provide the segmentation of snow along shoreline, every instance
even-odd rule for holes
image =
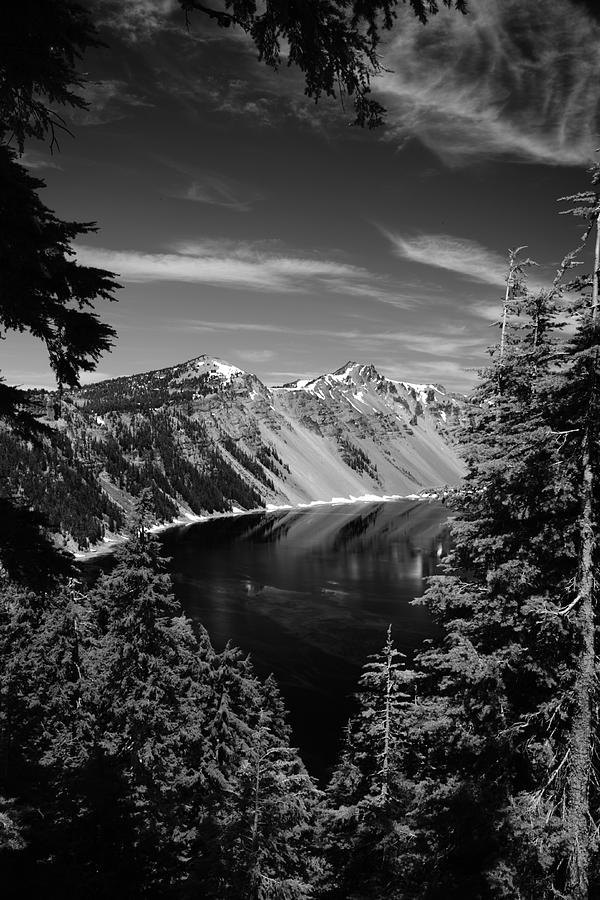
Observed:
[[[420,494],[396,495],[385,495],[365,494],[360,496],[334,497],[329,500],[318,500],[308,501],[296,504],[286,504],[278,505],[272,504],[248,510],[235,507],[231,511],[211,513],[201,515],[186,513],[167,522],[152,526],[147,530],[152,533],[160,533],[176,528],[224,518],[229,518],[260,513],[306,509],[322,506],[332,506],[350,505],[359,503],[388,502],[403,500],[412,500],[423,501],[437,498],[439,492],[433,488]],[[127,535],[117,537],[107,538],[99,545],[84,551],[74,551],[73,555],[76,560],[86,561],[111,553],[119,546],[127,541]]]

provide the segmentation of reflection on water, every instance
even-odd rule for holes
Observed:
[[[382,646],[389,622],[399,648],[409,656],[433,630],[426,611],[409,603],[424,591],[424,578],[433,573],[447,548],[446,511],[440,504],[410,501],[263,513],[217,520],[167,532],[164,538],[178,594],[189,616],[202,621],[219,650],[229,639],[250,653],[260,674],[274,672],[290,707],[296,740],[311,771],[321,776],[334,761],[341,729],[353,708],[351,696],[366,656]]]

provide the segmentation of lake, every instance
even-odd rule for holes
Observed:
[[[409,657],[435,631],[426,610],[409,602],[423,593],[425,577],[433,574],[448,545],[447,511],[438,501],[403,501],[316,507],[229,517],[170,530],[163,535],[177,594],[189,616],[204,623],[217,650],[229,640],[249,652],[260,675],[275,674],[290,711],[295,740],[311,773],[322,778],[334,763],[344,725],[355,708],[352,696],[366,656],[382,647],[389,623],[397,646]]]

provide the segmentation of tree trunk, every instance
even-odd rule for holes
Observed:
[[[570,765],[567,784],[565,820],[569,850],[567,877],[567,895],[574,900],[589,900],[589,873],[592,835],[589,802],[589,788],[593,762],[593,706],[595,687],[594,557],[595,543],[593,512],[593,475],[590,448],[592,436],[588,425],[583,440],[583,505],[581,523],[581,559],[576,625],[581,641],[579,652],[574,689],[575,705],[571,727],[570,744]]]
[[[592,287],[592,321],[595,322],[597,318],[598,310],[598,282],[600,275],[600,212],[596,218],[596,236],[594,262],[594,269]]]
[[[382,765],[382,776],[381,799],[386,802],[388,794],[389,769],[390,733],[390,727],[392,684],[392,664],[391,627],[388,630],[387,652],[385,717],[384,728],[384,745]]]
[[[500,345],[500,359],[503,359],[505,348],[505,339],[507,322],[508,308],[512,286],[513,270],[513,265],[512,254],[511,256],[504,300],[503,307],[503,312]]]
[[[261,774],[261,767],[262,757],[261,752],[262,746],[259,739],[256,754],[254,797],[251,838],[251,863],[250,886],[250,896],[251,900],[255,900],[258,896],[259,890],[259,879],[258,853],[260,830],[260,806]]]

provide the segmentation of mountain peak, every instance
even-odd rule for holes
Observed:
[[[379,381],[382,377],[372,363],[366,364],[362,364],[355,361],[349,361],[344,365],[332,373],[333,378],[363,382],[370,381]]]
[[[329,384],[336,382],[342,384],[359,384],[373,381],[378,382],[382,381],[383,377],[375,368],[373,364],[365,364],[351,360],[332,372],[324,373],[313,378],[305,378],[284,384],[282,387],[289,390],[299,390],[310,389],[322,382]]]
[[[346,364],[342,366],[330,374],[337,375],[341,375],[345,374],[349,370],[355,368],[360,365],[355,361],[349,360]]]
[[[182,367],[187,377],[199,374],[215,378],[228,383],[240,376],[244,378],[247,374],[244,370],[219,358],[213,357],[206,354],[203,354],[184,363]]]
[[[74,487],[77,515],[73,517],[72,538],[81,546],[118,533],[133,506],[139,485],[153,487],[156,519],[188,521],[208,511],[255,508],[266,504],[286,506],[343,497],[390,496],[456,481],[464,471],[452,445],[452,427],[461,414],[460,403],[436,387],[392,381],[378,373],[374,366],[350,360],[333,372],[271,389],[254,376],[223,360],[204,354],[174,366],[88,385],[54,403],[44,401],[42,416],[65,435],[64,454],[60,477]],[[53,497],[55,465],[30,456],[30,465],[45,486],[43,494]],[[90,434],[93,440],[93,492],[90,486]]]
[[[217,371],[229,374],[232,373],[240,373],[245,374],[240,368],[220,358],[210,356],[207,354],[203,354],[198,357],[190,361],[200,367],[209,367]]]

